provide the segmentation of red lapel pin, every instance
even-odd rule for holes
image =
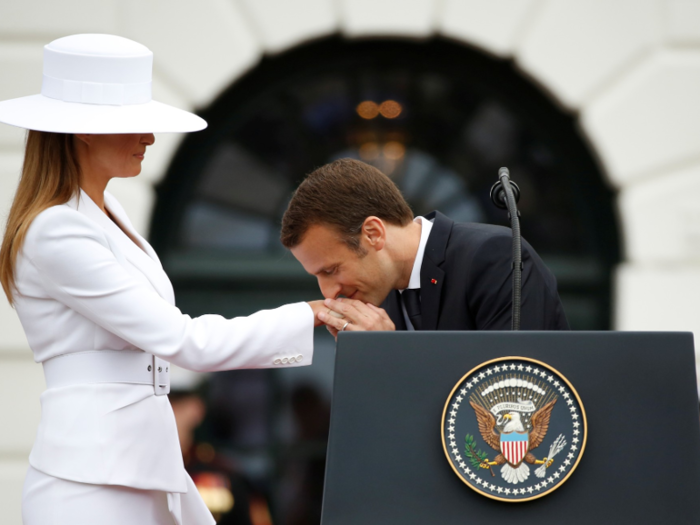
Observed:
[[[435,279],[431,279],[431,283],[433,284],[437,284],[437,280]]]

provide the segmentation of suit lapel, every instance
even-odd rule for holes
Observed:
[[[79,201],[76,197],[67,204],[97,223],[106,233],[111,242],[119,252],[114,254],[118,258],[123,257],[134,267],[143,274],[157,293],[174,305],[174,295],[171,283],[164,272],[157,256],[148,242],[135,231],[128,218],[121,207],[111,194],[105,192],[105,206],[110,212],[133,237],[138,240],[143,249],[139,248],[89,197],[86,193],[81,190]]]
[[[440,299],[444,282],[444,272],[432,261],[425,256],[421,268],[421,308],[422,330],[436,330],[439,316]]]
[[[440,267],[444,261],[447,244],[454,222],[439,212],[435,211],[425,216],[427,220],[434,220],[426,246],[421,267],[421,308],[422,330],[436,330],[440,313],[440,302],[444,281],[445,273]]]
[[[107,208],[110,212],[130,234],[132,236],[138,241],[141,247],[140,251],[146,253],[152,261],[156,262],[160,268],[163,268],[156,253],[151,246],[134,228],[123,208],[114,196],[110,192],[105,192],[105,203]],[[132,240],[127,238],[131,242],[130,247],[134,244]],[[124,233],[117,227],[122,234]],[[114,224],[111,220],[110,224]]]

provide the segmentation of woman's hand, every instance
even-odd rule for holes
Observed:
[[[335,299],[329,299],[323,300],[324,309],[318,313],[318,318],[326,325],[329,332],[336,338],[339,331],[395,331],[395,326],[384,309],[353,299]]]
[[[312,309],[314,316],[314,327],[320,326],[325,323],[320,319],[319,314],[328,311],[328,308],[324,304],[324,300],[316,300],[307,302]]]

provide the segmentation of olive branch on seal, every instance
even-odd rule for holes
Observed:
[[[475,440],[473,435],[467,434],[465,437],[465,453],[474,468],[484,468],[488,469],[493,477],[496,477],[490,465],[488,465],[488,454],[476,448]]]

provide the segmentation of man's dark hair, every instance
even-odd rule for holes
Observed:
[[[413,212],[394,183],[378,169],[357,160],[345,158],[334,161],[315,170],[304,180],[295,192],[282,219],[281,242],[286,248],[292,248],[300,244],[309,228],[314,225],[328,225],[337,229],[348,246],[356,252],[361,253],[359,237],[365,219],[370,216],[375,216],[391,224],[403,226],[413,221]]]

